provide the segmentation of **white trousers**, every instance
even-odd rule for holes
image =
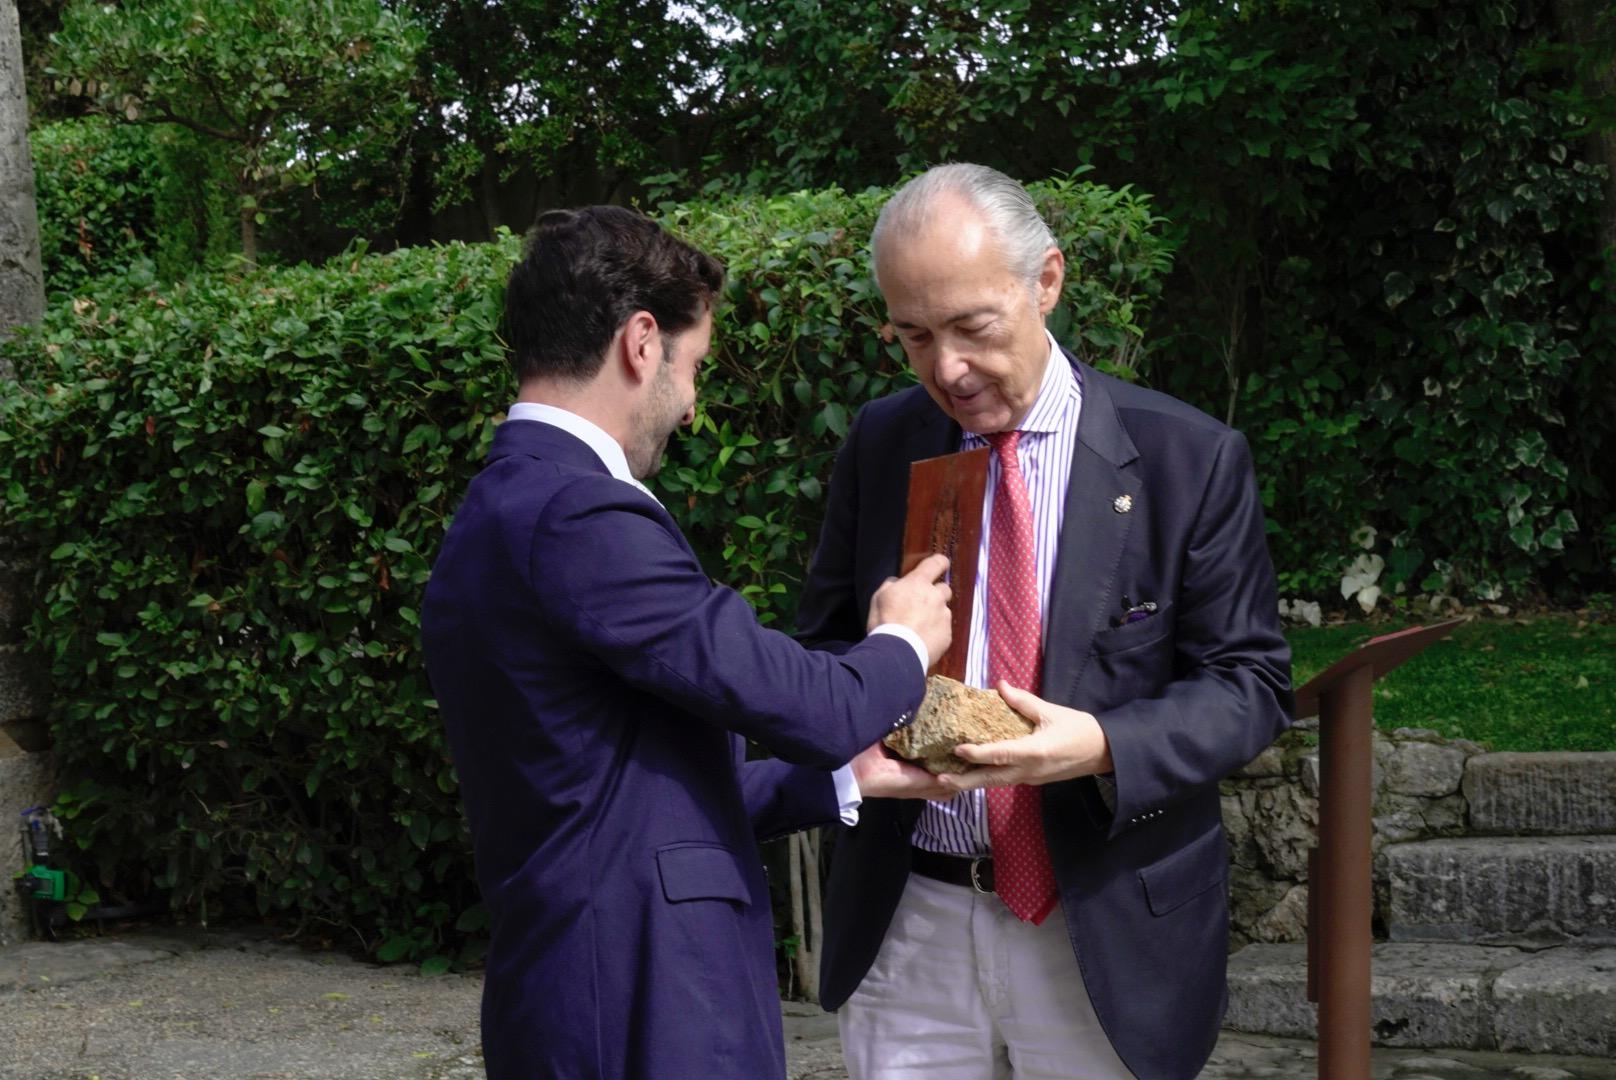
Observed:
[[[997,897],[912,874],[876,959],[856,991],[837,1013],[844,1057],[851,1080],[1133,1080],[1098,1024],[1069,941],[1064,916],[1059,905],[1039,927],[1019,921]]]

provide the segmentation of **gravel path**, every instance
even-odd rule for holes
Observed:
[[[483,1076],[476,1032],[480,978],[468,975],[420,976],[406,966],[376,967],[336,953],[311,953],[253,932],[214,932],[144,931],[60,944],[37,942],[0,949],[0,998],[5,1024],[0,1030],[0,1080],[472,1080]],[[1375,1080],[1616,1080],[1616,1060],[1568,1059],[1445,1051],[1375,1051]],[[1313,1043],[1226,1033],[1202,1080],[1314,1077],[1316,1068]],[[844,1080],[834,1019],[810,1005],[785,1004],[789,1080]]]

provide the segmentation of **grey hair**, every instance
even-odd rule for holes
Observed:
[[[1055,245],[1055,238],[1024,187],[1019,182],[991,167],[967,163],[952,163],[934,167],[903,185],[883,206],[872,232],[872,277],[879,289],[878,254],[883,238],[894,229],[908,233],[927,226],[935,216],[940,196],[959,196],[980,213],[999,245],[1009,270],[1032,288],[1038,280],[1048,248]]]

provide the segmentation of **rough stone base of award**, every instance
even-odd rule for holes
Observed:
[[[926,695],[912,725],[888,736],[884,743],[896,753],[921,765],[934,774],[967,772],[974,767],[953,754],[954,748],[964,743],[981,744],[1022,737],[1035,730],[1030,722],[1010,708],[996,691],[978,690],[946,676],[934,675],[928,678]]]

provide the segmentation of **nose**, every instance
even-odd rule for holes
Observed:
[[[957,385],[967,374],[969,370],[962,351],[949,345],[939,345],[934,368],[934,377],[937,383],[945,388]]]
[[[685,411],[680,421],[681,426],[688,426],[692,424],[695,416],[695,405],[693,402],[690,407]]]

